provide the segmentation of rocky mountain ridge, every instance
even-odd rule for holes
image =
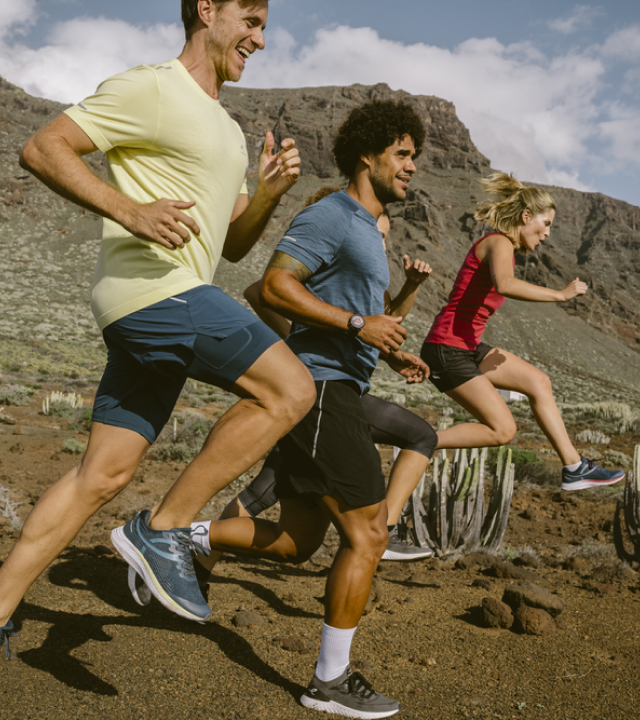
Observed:
[[[262,241],[238,266],[222,262],[215,281],[235,296],[260,275],[275,244],[306,197],[323,185],[343,186],[331,159],[331,137],[350,109],[372,98],[402,98],[414,105],[424,120],[428,135],[406,202],[391,206],[392,228],[388,249],[394,289],[402,283],[402,254],[419,255],[430,262],[435,272],[419,296],[411,321],[413,348],[419,347],[421,336],[446,297],[470,242],[485,230],[473,220],[473,210],[482,195],[478,180],[490,172],[490,162],[478,151],[451,103],[435,97],[415,96],[382,85],[261,90],[226,87],[221,100],[246,133],[250,159],[249,183],[255,183],[257,162],[267,129],[274,131],[277,139],[294,136],[303,157],[303,177],[277,210]],[[518,274],[532,282],[561,288],[578,275],[590,284],[590,293],[563,306],[509,302],[491,322],[485,338],[542,364],[571,396],[572,387],[579,390],[576,400],[592,398],[638,402],[640,354],[640,209],[597,193],[584,193],[562,188],[549,188],[559,207],[551,238],[537,254],[518,257]],[[99,245],[100,220],[55,195],[18,167],[19,150],[30,135],[60,112],[65,106],[28,95],[0,78],[0,256],[3,292],[0,301],[0,342],[3,365],[20,362],[99,368],[103,360],[102,345],[88,308],[88,290]],[[94,171],[104,176],[104,161],[98,153],[86,160]]]

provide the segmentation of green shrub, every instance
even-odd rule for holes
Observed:
[[[73,438],[69,438],[63,442],[62,447],[62,452],[73,454],[79,454],[85,451],[85,447],[83,443]]]
[[[0,388],[0,404],[11,406],[27,406],[29,403],[29,398],[33,393],[34,391],[22,385],[14,384],[10,384],[3,388]]]
[[[153,457],[162,462],[190,462],[198,453],[202,447],[214,423],[196,412],[186,411],[182,413],[175,413],[170,421],[161,432],[152,451]]]
[[[77,415],[77,409],[62,401],[52,401],[49,406],[48,415],[50,416],[62,418],[75,418]]]

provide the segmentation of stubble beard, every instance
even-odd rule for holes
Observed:
[[[371,185],[375,195],[379,202],[384,206],[388,204],[404,200],[406,194],[399,191],[393,184],[393,180],[389,181],[386,177],[374,174],[370,178]]]

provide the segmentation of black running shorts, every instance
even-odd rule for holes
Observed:
[[[279,499],[331,495],[335,490],[352,507],[362,507],[379,503],[385,498],[385,484],[379,454],[372,439],[369,425],[365,416],[356,383],[340,380],[316,382],[317,396],[314,406],[301,422],[279,442],[281,457],[276,476],[275,490]]]
[[[447,392],[482,374],[479,365],[493,348],[485,343],[480,343],[475,350],[468,350],[441,344],[425,342],[422,347],[421,357],[430,369],[429,381],[441,392]]]

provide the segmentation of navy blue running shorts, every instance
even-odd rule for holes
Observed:
[[[187,377],[229,390],[266,350],[281,339],[246,308],[215,286],[202,285],[123,317],[105,328],[103,334],[108,351],[107,365],[96,395],[92,420],[133,430],[152,444],[170,417]]]
[[[468,350],[442,344],[425,342],[422,346],[421,357],[430,369],[429,381],[441,392],[446,392],[455,388],[475,377],[482,375],[479,365],[493,348],[485,343],[480,343],[475,350]]]

